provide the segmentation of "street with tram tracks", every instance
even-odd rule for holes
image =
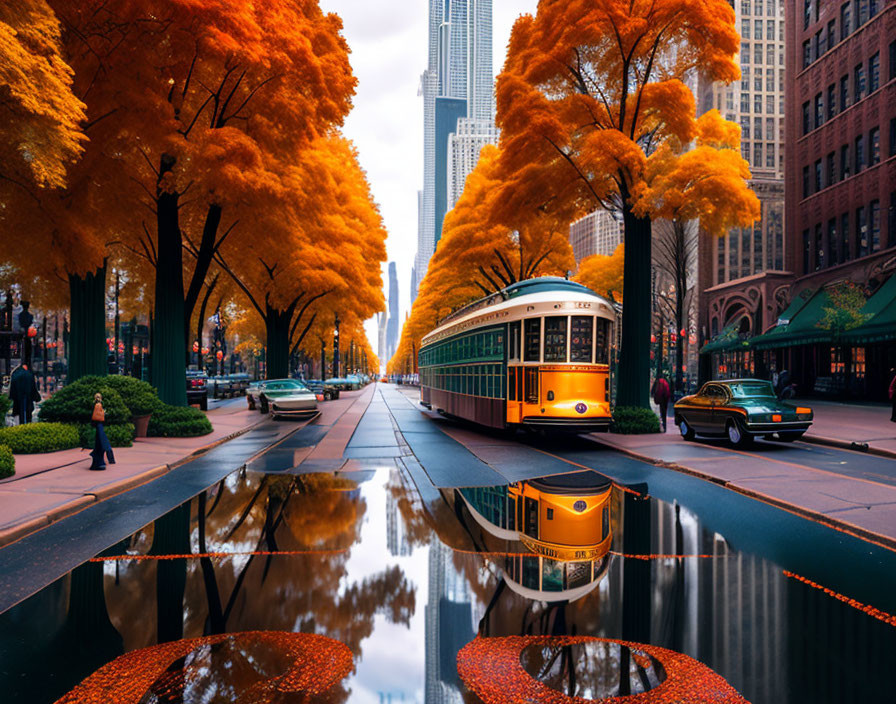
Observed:
[[[877,676],[896,644],[895,526],[882,517],[883,531],[853,518],[856,508],[873,517],[896,490],[896,472],[888,459],[806,443],[759,443],[750,451],[734,450],[721,441],[685,442],[670,434],[617,447],[622,436],[522,434],[483,428],[423,409],[415,387],[374,384],[323,405],[319,420],[261,424],[137,488],[96,503],[0,549],[0,683],[12,701],[51,702],[72,691],[71,701],[86,701],[101,682],[124,682],[136,663],[169,662],[156,644],[175,637],[188,650],[222,642],[216,633],[236,635],[198,670],[184,669],[188,689],[209,677],[237,693],[253,678],[228,669],[263,652],[300,652],[306,641],[237,640],[245,633],[297,630],[325,637],[313,647],[332,662],[322,682],[342,701],[429,700],[427,693],[501,702],[500,692],[522,686],[550,697],[558,689],[583,693],[662,692],[685,681],[698,701],[703,686],[727,687],[752,702],[886,700],[886,683]],[[521,492],[554,509],[553,521],[566,520],[551,486],[568,486],[587,505],[607,485],[608,531],[589,546],[555,546],[528,536],[494,500]],[[802,472],[814,492],[799,502],[759,490],[765,481],[785,485]],[[38,678],[38,668],[77,642],[78,650],[49,677]],[[632,663],[631,679],[593,668],[594,659]],[[163,668],[146,674],[147,692],[164,686]],[[521,668],[502,674],[502,659],[522,653]],[[134,618],[135,597],[154,607]],[[563,646],[570,660],[555,660],[551,649]],[[860,506],[843,488],[868,497]],[[276,657],[255,678],[277,670]],[[29,627],[39,613],[46,628]],[[826,495],[829,505],[811,505]]]

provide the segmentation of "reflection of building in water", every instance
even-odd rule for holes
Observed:
[[[474,638],[472,596],[467,580],[456,570],[452,561],[453,551],[445,546],[434,536],[429,551],[428,600],[425,609],[425,704],[462,703],[461,684],[457,674],[456,659],[458,651]]]
[[[400,519],[397,500],[390,492],[387,493],[386,516],[387,546],[391,556],[409,556],[411,553],[411,547],[408,542],[406,530],[403,521]]]
[[[785,585],[780,568],[761,558],[732,550],[722,537],[699,525],[696,517],[686,509],[665,502],[651,501],[650,516],[652,527],[650,551],[656,554],[706,554],[712,558],[658,559],[652,561],[650,619],[650,642],[690,655],[725,676],[726,680],[741,692],[749,691],[754,701],[776,702],[787,689],[786,676],[787,647]],[[610,582],[621,586],[622,570],[615,570]],[[610,600],[621,597],[621,589]]]

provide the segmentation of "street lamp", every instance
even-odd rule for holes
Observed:
[[[334,377],[339,377],[339,327],[340,321],[336,312],[335,317],[334,341],[333,346],[333,371]]]

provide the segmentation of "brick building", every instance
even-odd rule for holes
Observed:
[[[714,374],[752,373],[762,377],[787,368],[802,392],[885,399],[890,367],[896,366],[896,193],[896,0],[788,0],[786,7],[786,51],[785,186],[785,265],[790,284],[780,283],[774,296],[775,323],[746,338],[735,330],[721,331],[711,345]],[[830,311],[837,307],[838,294],[851,284],[860,288],[866,300],[848,327],[830,326]]]

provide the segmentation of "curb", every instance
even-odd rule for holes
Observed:
[[[866,443],[856,442],[850,442],[842,440],[815,435],[806,434],[802,437],[802,441],[818,445],[829,446],[861,453],[883,457],[889,459],[896,459],[896,451],[889,450],[872,446]]]
[[[233,439],[247,433],[265,422],[268,418],[263,418],[257,422],[233,432],[213,442],[195,449],[189,454],[170,464],[165,464],[150,468],[140,473],[106,486],[92,493],[86,493],[76,497],[71,501],[56,507],[46,513],[0,530],[0,549],[57,521],[75,514],[98,502],[121,494],[147,483]]]
[[[878,545],[896,552],[896,538],[876,533],[847,522],[837,520],[825,514],[808,509],[759,492],[753,491],[700,471],[671,462],[667,462],[593,438],[594,442],[648,464],[673,470],[717,485],[752,499],[761,501],[839,531]]]

